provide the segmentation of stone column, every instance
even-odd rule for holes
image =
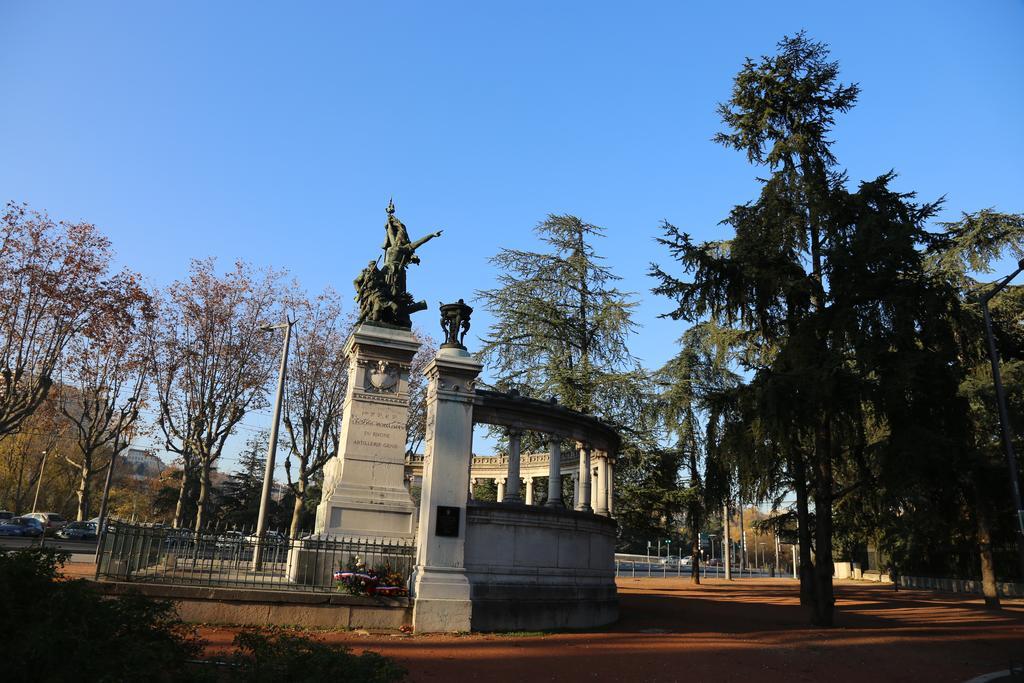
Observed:
[[[505,493],[504,502],[513,502],[518,503],[523,501],[520,492],[521,434],[521,430],[514,428],[510,428],[507,430],[509,442],[509,453],[507,479],[507,485]]]
[[[475,495],[474,490],[477,483],[477,478],[470,478],[469,483],[467,500],[475,500]]]
[[[610,457],[607,461],[607,477],[606,481],[607,487],[607,501],[608,515],[609,517],[613,516],[614,482],[614,475],[613,471],[614,467],[614,461]]]
[[[550,433],[547,437],[549,452],[548,496],[545,505],[547,507],[563,507],[560,464],[560,438],[556,435]]]
[[[597,459],[598,478],[597,479],[597,500],[594,511],[597,515],[609,516],[608,503],[608,476],[607,453],[603,452],[599,452]]]
[[[465,570],[466,511],[472,449],[474,382],[483,365],[463,349],[442,348],[424,371],[428,379],[426,430],[423,479],[413,586],[414,602],[413,625],[417,632],[471,631],[471,589]]]
[[[528,476],[526,479],[526,490],[525,505],[534,505],[533,497],[534,499],[534,477]]]
[[[591,469],[591,447],[587,444],[579,444],[579,473],[580,473],[578,502],[576,507],[577,511],[592,512],[591,499],[591,479],[590,475]]]
[[[505,497],[506,487],[506,478],[496,478],[497,491],[496,496],[496,502],[503,502]]]
[[[596,457],[594,462],[593,460],[589,471],[591,483],[590,496],[590,501],[591,511],[595,510],[597,506],[598,494],[598,490],[599,470],[596,464]]]

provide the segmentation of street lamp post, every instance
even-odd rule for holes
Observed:
[[[37,506],[44,473],[48,450],[42,450],[42,458],[41,465],[32,507],[32,512],[37,512]]]
[[[278,381],[272,419],[267,458],[256,530],[256,540],[252,565],[253,571],[257,571],[261,568],[267,508],[268,507],[273,480],[278,433],[284,388],[291,333],[294,322],[287,318],[285,322],[266,326],[261,329],[267,332],[278,329],[285,329],[285,337],[280,364]]]
[[[1014,272],[995,283],[988,292],[978,297],[981,304],[997,402],[1003,443],[1008,466],[1014,505],[1017,513],[1018,531],[1017,537],[1018,557],[1021,574],[1024,575],[1024,508],[1021,497],[1018,466],[1013,445],[1013,432],[1009,420],[1005,394],[1001,379],[999,357],[994,338],[988,302],[1008,285],[1010,281],[1024,270],[1024,259],[1022,259]]]

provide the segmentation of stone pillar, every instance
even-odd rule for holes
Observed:
[[[596,457],[595,460],[592,464],[590,470],[591,489],[590,492],[590,503],[592,512],[597,508],[598,492],[599,469],[596,464]]]
[[[421,344],[409,331],[363,323],[356,327],[346,343],[345,352],[349,360],[348,381],[337,453],[324,468],[323,494],[316,513],[315,531],[319,534],[381,538],[414,539],[415,507],[404,482],[405,468],[406,428],[409,405],[409,373],[411,360]]]
[[[579,444],[579,470],[580,474],[578,502],[576,507],[577,511],[592,512],[591,499],[591,448],[589,444]]]
[[[607,461],[607,477],[606,481],[607,487],[607,501],[608,515],[609,517],[613,516],[614,483],[614,460],[609,458]]]
[[[428,379],[425,450],[416,564],[413,582],[414,601],[413,626],[419,632],[456,631],[471,631],[471,599],[470,586],[465,570],[466,507],[472,444],[474,381],[483,366],[462,348],[442,348],[424,371]]]
[[[513,502],[518,503],[523,501],[520,492],[521,434],[521,430],[514,428],[509,428],[507,432],[509,441],[509,453],[507,479],[507,485],[505,493],[504,502]]]
[[[595,513],[605,516],[609,516],[608,503],[608,478],[607,453],[603,452],[599,452],[597,459],[597,468],[598,472],[597,483],[597,501],[594,510]]]
[[[534,477],[528,476],[526,479],[526,490],[525,505],[534,505]]]
[[[470,478],[469,482],[468,495],[467,500],[471,501],[475,499],[475,487],[477,484],[477,478]]]
[[[548,507],[565,507],[562,498],[561,471],[560,466],[560,438],[556,435],[550,433],[547,437],[549,452],[548,496],[544,506]]]
[[[503,502],[505,497],[506,487],[506,478],[496,478],[497,491],[496,496],[496,502]]]

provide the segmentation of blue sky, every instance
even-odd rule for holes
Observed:
[[[20,3],[0,1],[0,199],[26,201],[58,218],[95,221],[112,237],[121,262],[162,286],[186,273],[189,257],[217,256],[225,266],[236,258],[286,268],[312,291],[329,284],[347,293],[358,270],[378,252],[389,196],[414,237],[442,227],[445,235],[422,249],[423,264],[409,273],[410,290],[435,306],[494,284],[486,260],[501,247],[533,248],[532,227],[548,213],[573,213],[608,230],[598,249],[641,301],[634,351],[650,367],[666,361],[682,326],[656,317],[670,305],[649,295],[648,262],[668,260],[652,242],[664,218],[707,240],[725,236],[718,224],[732,206],[754,196],[756,171],[738,154],[709,142],[720,126],[714,111],[745,57],[771,53],[777,40],[800,29],[831,45],[845,80],[861,83],[861,103],[837,125],[835,152],[854,181],[896,169],[899,190],[917,190],[922,199],[947,198],[945,218],[985,207],[1024,212],[1024,1],[961,2],[607,3],[601,2],[391,3]],[[415,323],[436,336],[434,313],[420,313]],[[476,313],[473,333],[485,329],[486,315]]]

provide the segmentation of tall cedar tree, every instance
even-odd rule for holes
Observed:
[[[494,369],[498,387],[507,390],[514,389],[529,397],[556,397],[562,405],[574,410],[596,414],[616,424],[630,423],[629,415],[637,409],[635,360],[628,350],[628,336],[637,328],[631,317],[636,303],[613,285],[619,279],[602,262],[590,242],[603,234],[600,228],[570,215],[550,215],[535,228],[535,233],[551,250],[544,252],[503,249],[489,261],[499,271],[498,288],[476,292],[495,320],[484,339],[483,357]]]
[[[664,431],[678,456],[677,477],[685,477],[674,486],[683,509],[690,542],[691,568],[691,582],[700,584],[701,543],[700,534],[709,522],[710,514],[723,504],[728,494],[728,460],[722,457],[720,435],[728,404],[723,404],[719,398],[738,385],[741,378],[728,368],[729,346],[713,323],[703,323],[693,327],[683,336],[681,351],[656,373],[656,380],[659,385],[658,408]]]
[[[828,61],[828,49],[800,34],[780,41],[777,56],[763,56],[759,62],[748,59],[735,79],[731,101],[719,105],[719,112],[728,130],[715,136],[718,143],[745,152],[750,163],[767,167],[773,172],[763,185],[760,202],[735,208],[726,222],[737,231],[733,242],[696,245],[672,226],[666,226],[665,246],[696,276],[693,284],[684,283],[655,266],[651,272],[661,283],[654,291],[679,299],[680,304],[671,316],[693,320],[709,315],[727,327],[735,326],[752,332],[751,344],[762,347],[761,358],[767,358],[814,311],[823,305],[825,286],[821,262],[826,204],[835,183],[835,160],[828,137],[836,114],[849,110],[857,100],[858,86],[838,84],[838,63]],[[809,512],[806,445],[790,443],[788,456],[791,483],[795,492],[800,523],[801,600],[806,606],[815,603]],[[811,449],[827,449],[822,428],[822,438]]]
[[[749,459],[747,476],[783,474],[796,495],[801,561],[801,598],[817,625],[833,624],[833,507],[836,501],[874,480],[865,454],[873,452],[881,464],[897,458],[923,459],[954,446],[961,425],[955,409],[955,377],[947,369],[955,352],[947,321],[952,297],[947,286],[926,274],[922,249],[934,242],[923,223],[936,212],[937,204],[913,204],[911,196],[890,191],[891,173],[863,185],[853,195],[845,190],[845,177],[836,170],[828,136],[836,113],[848,110],[857,98],[857,87],[837,84],[838,63],[828,61],[828,48],[799,34],[779,42],[779,55],[747,62],[736,79],[733,99],[719,110],[730,131],[716,136],[719,142],[746,152],[749,160],[770,169],[757,202],[734,208],[726,222],[736,231],[733,240],[697,245],[670,224],[662,241],[694,280],[685,283],[655,266],[652,271],[662,284],[654,291],[676,298],[679,307],[670,315],[693,321],[709,318],[720,326],[737,330],[743,369],[752,375],[748,385],[731,392],[737,418],[724,426],[723,442],[736,457]],[[880,435],[875,443],[865,437],[870,426]],[[761,482],[761,492],[778,482]]]

